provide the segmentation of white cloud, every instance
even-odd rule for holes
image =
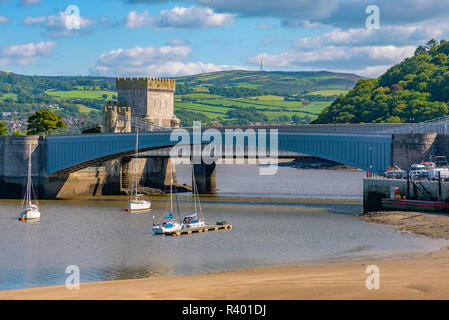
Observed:
[[[126,26],[129,28],[151,27],[156,28],[188,28],[192,29],[199,28],[220,27],[230,25],[233,21],[235,14],[220,13],[216,13],[211,9],[209,8],[193,6],[188,8],[177,6],[169,10],[162,10],[159,15],[151,17],[150,18],[148,10],[141,13],[134,11],[129,12],[126,18]]]
[[[217,71],[241,69],[244,67],[225,65],[217,65],[213,63],[195,62],[184,62],[191,55],[191,48],[186,46],[163,46],[159,48],[150,47],[136,47],[129,49],[116,49],[103,54],[91,65],[90,72],[93,75],[106,76],[178,76]]]
[[[56,42],[49,41],[45,42],[23,44],[7,45],[0,48],[0,65],[18,64],[19,65],[26,66],[44,57],[50,56],[53,52]]]
[[[33,26],[40,27],[46,30],[47,35],[54,38],[69,37],[77,36],[88,33],[92,30],[88,29],[97,23],[95,20],[85,17],[80,16],[80,29],[68,29],[66,26],[66,20],[67,14],[64,12],[60,12],[56,15],[33,17],[27,16],[23,21],[24,26]]]
[[[44,0],[20,0],[19,2],[19,6],[35,6],[41,3]]]
[[[449,1],[445,0],[379,0],[373,1],[363,0],[247,0],[180,0],[176,2],[190,3],[210,8],[219,13],[227,13],[236,14],[243,17],[270,17],[280,19],[283,26],[292,27],[315,27],[325,25],[337,27],[352,28],[364,27],[367,15],[364,11],[368,5],[375,4],[380,8],[381,26],[414,24],[434,20],[447,20],[449,16]],[[174,2],[171,0],[121,0],[130,3],[142,3],[153,4],[157,2]]]
[[[360,69],[339,69],[333,70],[333,71],[345,73],[351,73],[370,78],[375,78],[387,71],[391,66],[392,65],[379,65],[377,66],[370,66]]]
[[[9,17],[4,16],[0,16],[0,25],[3,24],[9,24],[11,21]]]
[[[407,45],[417,45],[417,43],[422,43],[432,38],[439,39],[444,38],[449,36],[449,23],[443,22],[441,23],[425,23],[412,25],[398,26],[391,26],[383,27],[377,30],[369,30],[365,28],[354,28],[345,30],[338,28],[319,36],[298,39],[294,42],[293,46],[297,48],[310,48],[327,45],[344,46],[362,46],[385,45],[394,45],[398,46]]]
[[[290,17],[303,19],[328,17],[331,12],[335,9],[340,1],[330,0],[259,0],[255,1],[243,0],[197,0],[197,2],[220,11],[237,13],[244,16],[260,16],[279,17],[283,18]]]
[[[262,60],[267,67],[290,68],[319,68],[334,71],[348,71],[366,76],[378,76],[389,67],[408,57],[412,56],[417,46],[432,38],[438,39],[449,38],[449,23],[444,21],[434,21],[430,22],[398,26],[391,25],[382,27],[377,30],[369,30],[365,28],[352,28],[348,29],[338,28],[317,36],[300,38],[291,42],[289,46],[281,53],[264,53],[248,58],[249,63],[256,65]],[[274,39],[264,39],[264,45],[275,43]]]
[[[415,49],[415,46],[406,46],[398,47],[390,45],[384,46],[374,46],[354,47],[330,46],[323,46],[305,50],[291,50],[275,54],[263,53],[248,59],[248,62],[257,65],[262,60],[265,66],[285,68],[293,67],[310,68],[319,68],[333,71],[344,70],[355,73],[359,72],[363,75],[373,75],[377,76],[389,66],[395,64],[412,55]]]

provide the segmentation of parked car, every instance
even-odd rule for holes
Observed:
[[[449,169],[447,168],[436,168],[429,171],[429,179],[436,180],[438,180],[438,173],[440,174],[440,178],[444,180],[449,180]]]
[[[384,172],[384,176],[388,178],[393,178],[398,179],[406,177],[407,173],[406,171],[402,170],[388,170]]]
[[[415,179],[419,179],[427,177],[429,172],[424,168],[425,169],[412,170],[409,173],[410,178]]]

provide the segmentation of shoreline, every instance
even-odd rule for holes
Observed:
[[[203,274],[165,276],[150,278],[81,283],[79,290],[68,290],[64,285],[13,290],[0,291],[0,299],[79,299],[98,300],[111,299],[115,300],[130,299],[195,299],[203,300],[254,299],[258,300],[273,299],[449,299],[449,278],[446,273],[449,268],[449,245],[437,251],[396,254],[372,257],[367,256],[355,257],[349,261],[308,262],[295,265],[271,266]],[[359,216],[368,223],[381,223],[395,226],[401,232],[408,232],[428,237],[449,239],[449,216],[438,214],[425,214],[413,212],[378,212]],[[367,290],[365,283],[368,275],[365,268],[370,265],[377,265],[380,270],[380,290]]]
[[[63,285],[14,290],[0,291],[0,300],[30,300],[40,299],[63,300],[68,299],[83,300],[235,300],[321,299],[449,299],[449,278],[447,272],[449,265],[449,247],[445,247],[440,250],[427,253],[412,253],[389,258],[374,258],[357,261],[263,267],[203,274],[166,276],[162,277],[81,283],[79,290],[69,290]],[[370,265],[377,265],[380,271],[380,290],[368,290],[365,283],[368,276],[365,269]]]

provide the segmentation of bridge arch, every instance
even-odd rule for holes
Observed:
[[[391,144],[392,138],[391,134],[360,134],[338,133],[322,133],[286,131],[279,130],[278,137],[278,143],[279,149],[311,155],[348,165],[368,171],[381,172],[391,165]],[[90,166],[94,166],[105,161],[134,154],[136,133],[116,133],[112,134],[94,134],[59,136],[45,136],[45,164],[47,175],[62,172],[73,172]],[[174,146],[179,142],[170,140],[171,131],[159,131],[139,133],[139,151],[145,151]],[[247,145],[247,139],[243,139],[245,145]]]

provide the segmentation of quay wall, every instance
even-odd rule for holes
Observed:
[[[401,195],[407,196],[407,179],[388,179],[364,178],[363,189],[363,208],[365,213],[382,210],[381,199],[390,197],[390,189],[393,187],[398,187]],[[424,181],[419,181],[422,185],[429,193],[431,196],[431,200],[438,200],[438,181],[422,180]],[[427,200],[419,187],[411,182],[409,184],[409,194],[408,199]],[[441,182],[441,193],[443,201],[449,201],[449,182]]]

